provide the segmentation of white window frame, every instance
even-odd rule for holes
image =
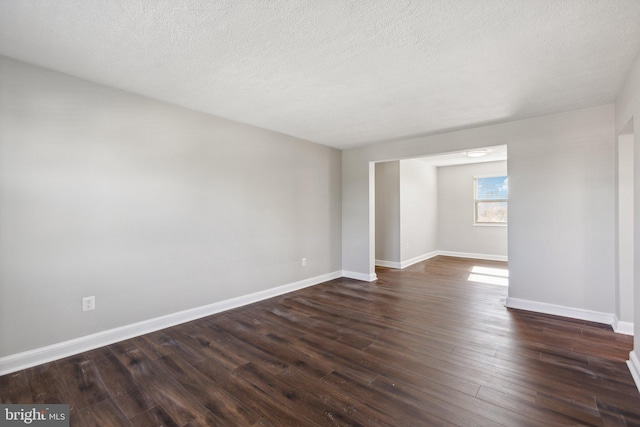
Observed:
[[[477,180],[483,178],[509,177],[508,175],[500,174],[493,174],[489,175],[478,175],[473,177],[473,225],[483,227],[506,227],[508,224],[508,218],[506,222],[478,222],[477,213],[478,202],[484,202],[482,203],[493,202],[502,202],[507,203],[507,212],[508,210],[508,198],[506,199],[478,200],[477,195]]]

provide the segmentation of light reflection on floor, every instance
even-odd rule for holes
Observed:
[[[474,266],[471,270],[471,274],[469,276],[467,280],[475,282],[504,286],[508,286],[509,282],[508,278],[509,274],[508,269],[494,268],[478,266]]]

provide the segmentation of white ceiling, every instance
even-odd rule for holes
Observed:
[[[1,0],[0,5],[0,54],[186,107],[339,148],[343,148],[555,113],[613,102],[640,48],[640,1],[634,0],[263,0]]]
[[[430,165],[438,167],[452,166],[459,165],[477,163],[481,163],[497,161],[503,161],[507,160],[507,145],[500,145],[491,147],[478,148],[471,151],[486,151],[486,155],[479,157],[471,157],[467,156],[465,151],[453,152],[434,155],[418,158],[420,160]]]

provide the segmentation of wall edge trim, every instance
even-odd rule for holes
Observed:
[[[402,262],[391,261],[376,259],[374,264],[377,266],[398,269],[403,269],[417,263],[439,256],[446,256],[462,258],[466,258],[499,261],[508,261],[507,256],[485,254],[469,253],[435,250]]]
[[[569,307],[547,303],[508,297],[504,305],[508,308],[517,309],[565,317],[589,321],[604,324],[613,325],[615,316],[614,314],[576,308]]]
[[[640,393],[640,359],[637,355],[635,350],[630,352],[629,357],[627,364],[632,375],[634,381]]]
[[[410,259],[405,261],[400,262],[401,267],[399,268],[403,269],[410,266],[415,264],[435,257],[439,255],[441,251],[435,250],[419,256]]]
[[[375,262],[375,266],[385,267],[386,268],[401,269],[401,262],[382,260],[376,259]]]
[[[334,272],[325,274],[246,295],[241,296],[153,318],[50,345],[6,356],[0,357],[0,376],[87,351],[145,334],[246,305],[339,278],[343,275],[341,271]]]
[[[448,256],[460,258],[466,258],[488,260],[499,261],[503,261],[508,262],[508,256],[500,255],[485,254],[473,253],[457,252],[453,251],[446,251],[438,250],[438,255],[444,256]]]
[[[620,321],[617,316],[614,316],[612,327],[616,333],[627,335],[634,336],[634,323],[632,322]]]
[[[377,280],[377,275],[374,273],[368,274],[364,273],[360,273],[346,270],[342,270],[342,277],[368,282],[372,282]]]

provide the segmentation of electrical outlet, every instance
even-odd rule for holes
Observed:
[[[95,310],[95,296],[91,296],[87,297],[83,297],[82,300],[82,310],[83,312],[88,311]]]
[[[302,258],[302,266],[306,266],[307,264],[307,260],[306,258]]]

